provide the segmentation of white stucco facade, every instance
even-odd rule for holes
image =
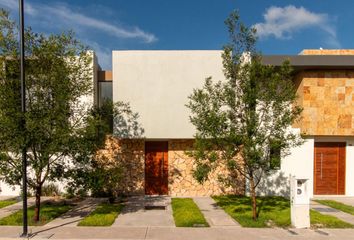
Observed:
[[[89,66],[90,76],[92,73],[92,89],[89,94],[81,96],[78,102],[72,106],[74,112],[73,117],[71,120],[73,122],[80,122],[82,114],[87,113],[96,102],[97,84],[97,74],[99,66],[96,55],[95,55],[94,51],[87,51],[88,54],[92,60]],[[21,191],[20,186],[11,186],[0,180],[0,196],[16,196],[20,195]],[[53,183],[58,186],[59,191],[64,191],[65,185],[65,181],[57,181]],[[34,174],[29,168],[28,170],[28,175]],[[79,120],[74,118],[80,117]]]
[[[211,77],[217,81],[225,79],[223,72],[221,51],[207,50],[203,51],[113,51],[113,102],[122,101],[130,104],[133,111],[139,114],[139,122],[143,127],[145,132],[144,137],[148,139],[181,139],[192,138],[195,133],[195,129],[189,121],[190,110],[185,106],[188,101],[188,96],[192,94],[193,89],[202,87],[207,77]]]
[[[333,137],[307,136],[303,145],[291,149],[290,154],[281,160],[281,166],[280,170],[276,171],[270,176],[266,177],[260,184],[259,189],[259,194],[264,195],[280,195],[289,196],[290,191],[289,186],[289,176],[292,175],[298,178],[303,178],[308,179],[308,192],[310,197],[314,197],[314,150],[315,142],[346,142],[346,154],[345,163],[346,167],[345,176],[345,196],[354,196],[354,137]]]

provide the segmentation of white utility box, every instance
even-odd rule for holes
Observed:
[[[290,180],[291,200],[290,198],[291,204],[291,221],[292,225],[296,228],[309,228],[310,226],[310,199],[308,193],[308,179],[302,178],[298,178],[294,176],[290,176]]]

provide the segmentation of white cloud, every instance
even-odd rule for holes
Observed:
[[[153,34],[142,30],[138,27],[128,27],[108,22],[80,13],[68,8],[67,6],[59,3],[45,4],[32,4],[26,1],[25,6],[25,13],[33,17],[44,18],[50,21],[54,18],[60,19],[60,22],[57,22],[57,24],[66,24],[69,29],[75,26],[79,28],[86,28],[87,31],[92,31],[92,30],[104,32],[106,34],[110,35],[119,39],[138,39],[144,41],[142,42],[151,43],[157,41],[157,37]],[[0,5],[1,5],[14,11],[18,11],[18,0],[0,0]]]
[[[5,7],[13,11],[19,11],[19,1],[15,0],[0,0],[0,4]],[[31,15],[35,14],[35,10],[36,11],[31,5],[26,3],[24,4],[25,10],[25,12]]]
[[[258,36],[261,38],[272,36],[279,39],[291,39],[294,32],[309,28],[317,28],[323,31],[327,36],[325,40],[326,44],[331,47],[341,47],[337,38],[336,28],[333,25],[331,20],[328,14],[312,12],[303,7],[296,7],[292,5],[284,7],[277,7],[273,6],[267,9],[264,15],[264,22],[255,24],[254,27],[256,28]]]

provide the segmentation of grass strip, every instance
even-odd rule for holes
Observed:
[[[4,200],[0,201],[0,209],[16,203],[17,203],[17,200],[15,199],[6,199],[8,200]]]
[[[344,204],[333,200],[314,200],[319,203],[330,207],[344,212],[348,213],[352,215],[354,215],[354,207],[349,205]]]
[[[223,196],[217,196],[213,197],[217,204],[224,209],[226,213],[227,213],[244,227],[271,227],[273,226],[286,227],[291,225],[290,214],[290,205],[289,200],[282,197],[257,197],[258,211],[258,219],[255,221],[253,220],[252,215],[251,198],[244,196],[227,195]]]
[[[257,202],[259,207],[258,212],[259,216],[256,222],[252,218],[252,210],[250,197],[242,196],[227,195],[225,196],[217,196],[213,197],[219,206],[223,208],[226,212],[244,227],[271,227],[275,226],[282,227],[287,227],[291,225],[290,212],[290,203],[288,199],[281,197],[274,197],[270,196],[257,198]],[[310,211],[311,226],[318,228],[351,228],[354,226],[349,223],[343,221],[333,216],[325,215],[313,210]]]
[[[29,226],[40,226],[44,225],[63,214],[72,208],[73,206],[68,204],[64,202],[44,202],[46,203],[41,204],[40,215],[40,221],[36,222],[33,220],[34,214],[34,206],[29,208],[28,209],[27,214],[28,212],[28,222]],[[22,224],[22,210],[21,210],[1,219],[0,220],[0,225],[4,225],[21,226]]]
[[[207,227],[209,226],[203,215],[198,207],[195,203],[191,198],[172,198],[172,205],[173,215],[176,227],[200,227],[204,226]]]
[[[353,228],[354,226],[351,224],[343,221],[333,216],[327,215],[322,214],[314,210],[310,210],[310,215],[311,223],[312,227],[321,228]]]
[[[81,221],[79,222],[78,226],[111,226],[114,222],[116,218],[119,214],[121,211],[123,207],[121,204],[116,204],[102,203],[92,212]]]

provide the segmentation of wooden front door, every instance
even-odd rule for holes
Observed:
[[[152,141],[150,142],[145,142],[145,195],[168,195],[168,142],[164,141]]]
[[[314,194],[319,195],[345,195],[345,165],[346,153],[345,151],[346,143],[342,142],[315,142],[314,163]]]

